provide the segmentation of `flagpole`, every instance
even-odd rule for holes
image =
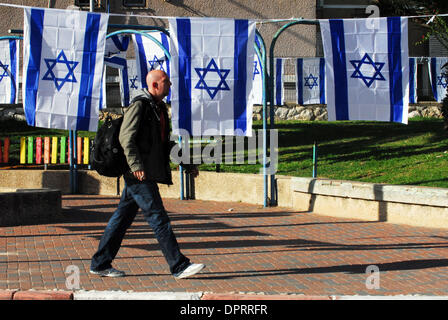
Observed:
[[[284,25],[277,31],[272,40],[270,45],[269,56],[270,73],[269,80],[269,88],[268,88],[270,96],[270,129],[273,130],[274,128],[274,77],[273,73],[274,67],[274,50],[276,42],[280,35],[288,28],[292,26],[297,24],[314,25],[319,25],[319,20],[306,20],[302,18],[299,18],[295,20]],[[277,205],[277,191],[275,178],[275,174],[271,173],[270,177],[271,185],[271,192],[270,205]],[[272,158],[271,156],[270,167],[270,171],[273,172],[273,167]],[[272,152],[272,150],[269,151]]]
[[[262,100],[263,108],[262,106],[263,138],[263,191],[264,189],[263,206],[268,208],[268,187],[267,164],[267,128],[266,119],[267,97],[266,93],[267,83],[267,68],[266,49],[264,41],[260,33],[256,29],[256,36],[260,43],[260,47],[259,49],[255,43],[255,49],[256,53],[259,57],[262,64]]]

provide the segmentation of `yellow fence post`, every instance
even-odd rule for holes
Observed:
[[[21,137],[20,140],[20,164],[25,164],[26,160],[26,137]]]

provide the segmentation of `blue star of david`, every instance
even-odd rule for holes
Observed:
[[[138,89],[138,85],[137,87],[136,83],[138,76],[134,76],[136,77],[130,79],[131,84],[130,87],[130,88],[134,89]]]
[[[313,76],[310,72],[310,74],[309,76],[304,78],[305,82],[304,86],[308,87],[309,89],[313,89],[314,87],[318,87],[318,81],[317,83],[318,77]]]
[[[447,75],[442,75],[437,77],[437,85],[439,85],[443,87],[443,88],[447,88],[448,84],[448,80],[446,76]]]
[[[382,68],[384,67],[385,63],[377,62],[373,62],[373,61],[370,56],[366,53],[362,59],[360,60],[350,60],[351,64],[354,66],[355,70],[351,76],[351,78],[358,78],[363,80],[367,87],[370,87],[375,80],[385,81],[386,80],[382,74],[381,73]],[[361,68],[363,64],[370,65],[373,67],[374,74],[371,77],[363,75],[360,69]]]
[[[63,49],[59,54],[56,59],[44,59],[48,70],[44,75],[42,79],[43,80],[53,81],[58,91],[63,87],[66,82],[72,82],[76,83],[77,81],[73,73],[75,69],[79,62],[73,61],[68,61]],[[59,78],[55,76],[53,70],[57,64],[64,64],[67,68],[67,73],[64,78]]]
[[[2,69],[4,70],[2,74],[0,74],[0,83],[4,77],[9,77],[8,69],[9,65],[3,65],[3,64],[0,60],[0,68],[4,68]]]
[[[258,61],[254,61],[254,67],[253,80],[254,80],[256,75],[259,74],[260,74],[260,72],[258,68]]]
[[[206,68],[195,68],[196,71],[200,79],[194,88],[199,89],[205,89],[210,96],[213,100],[219,90],[230,91],[230,89],[225,80],[229,73],[231,69],[219,69],[213,58],[209,63]],[[216,72],[220,79],[218,85],[214,87],[208,86],[205,81],[205,78],[208,72]]]
[[[148,61],[150,65],[150,70],[155,70],[159,68],[161,69],[159,70],[165,71],[163,67],[163,63],[165,62],[165,58],[164,57],[159,59],[155,54],[153,60],[148,60]]]

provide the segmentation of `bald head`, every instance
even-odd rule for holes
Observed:
[[[161,101],[164,97],[168,95],[171,83],[167,75],[164,71],[160,70],[152,70],[147,74],[146,81],[148,88],[148,90],[151,94],[156,100]]]

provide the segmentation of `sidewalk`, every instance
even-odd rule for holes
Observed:
[[[448,235],[445,230],[419,228],[380,222],[367,222],[328,217],[279,207],[268,208],[240,203],[166,199],[164,202],[183,253],[193,261],[207,265],[203,272],[190,279],[177,280],[171,276],[151,229],[139,214],[127,234],[113,266],[124,271],[128,274],[123,278],[103,278],[89,274],[90,258],[95,251],[108,219],[118,203],[118,197],[83,195],[65,195],[63,199],[63,217],[52,223],[0,228],[0,296],[15,293],[16,298],[33,292],[48,291],[62,295],[68,292],[68,298],[105,298],[124,293],[137,297],[152,293],[152,298],[171,299],[339,299],[356,296],[430,296],[437,298],[448,296]],[[369,265],[380,273],[365,274]],[[76,273],[79,269],[79,290],[76,290]]]

